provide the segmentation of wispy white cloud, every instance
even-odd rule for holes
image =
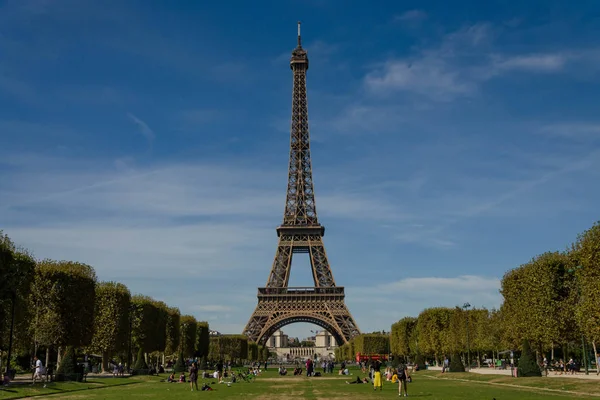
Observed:
[[[493,62],[493,66],[497,71],[498,73],[509,70],[519,70],[537,72],[554,72],[562,70],[568,61],[568,57],[566,54],[554,53],[549,54],[532,54],[512,56],[497,59]]]
[[[474,83],[461,78],[461,74],[459,70],[449,67],[446,62],[439,58],[430,57],[406,61],[387,61],[382,68],[368,74],[365,79],[368,90],[373,93],[388,93],[396,91],[408,91],[440,100],[447,100],[459,95],[472,93],[476,88]]]
[[[486,23],[479,23],[448,34],[442,38],[437,46],[424,47],[417,50],[414,55],[402,58],[392,58],[385,61],[368,73],[364,80],[365,86],[369,93],[378,95],[399,92],[411,92],[437,100],[447,101],[457,97],[471,95],[477,92],[482,83],[493,78],[497,78],[510,72],[536,72],[555,73],[565,70],[569,62],[582,59],[594,50],[570,51],[560,51],[544,53],[501,54],[494,46],[494,27]]]
[[[569,123],[561,123],[543,126],[543,127],[539,129],[539,133],[554,136],[575,139],[600,139],[600,122],[596,123],[592,122],[573,122]]]
[[[146,139],[150,142],[152,142],[155,137],[155,134],[153,130],[149,127],[147,123],[137,117],[133,114],[129,112],[127,114],[130,119],[138,126],[141,134],[146,137]]]
[[[428,16],[426,12],[422,10],[417,9],[413,9],[404,12],[401,14],[394,16],[393,20],[397,22],[419,22],[425,20]]]

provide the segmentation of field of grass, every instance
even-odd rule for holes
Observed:
[[[346,384],[346,380],[355,379],[357,373],[362,377],[359,370],[353,370],[353,375],[349,377],[328,374],[323,377],[287,376],[279,377],[274,369],[260,376],[252,383],[235,383],[230,386],[215,383],[211,385],[215,390],[208,392],[191,392],[188,384],[160,382],[167,376],[155,377],[109,378],[93,379],[86,383],[53,383],[44,388],[40,385],[14,386],[0,392],[0,399],[32,398],[39,399],[141,399],[145,398],[166,399],[177,399],[209,396],[214,399],[252,399],[269,400],[298,399],[331,400],[398,398],[398,386],[384,381],[383,391],[374,391],[370,384]],[[526,400],[588,398],[600,397],[600,386],[598,381],[588,381],[559,378],[513,378],[501,376],[486,376],[471,374],[446,374],[426,371],[413,374],[414,382],[409,385],[409,397],[422,397],[433,400],[442,399],[448,400],[459,399],[487,399],[491,400],[516,399]],[[213,383],[214,379],[208,379],[204,382]]]

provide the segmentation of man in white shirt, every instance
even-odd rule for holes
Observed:
[[[33,378],[33,382],[34,384],[39,377],[40,382],[41,380],[42,382],[42,375],[45,373],[43,365],[40,359],[36,356],[34,357],[35,369],[35,370]]]

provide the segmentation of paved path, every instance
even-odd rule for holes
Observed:
[[[595,369],[590,370],[588,375],[585,374],[585,372],[581,372],[573,374],[557,374],[552,371],[548,372],[547,378],[570,378],[583,379],[600,380],[600,375],[598,375]],[[504,370],[484,367],[485,368],[474,368],[469,371],[473,373],[489,375],[489,374],[496,375],[511,376],[511,370],[509,369]],[[443,369],[440,367],[429,367],[428,370],[436,371],[440,371]]]

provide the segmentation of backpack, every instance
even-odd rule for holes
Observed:
[[[397,376],[399,380],[401,380],[406,379],[405,370],[405,366],[403,365],[398,368]]]

